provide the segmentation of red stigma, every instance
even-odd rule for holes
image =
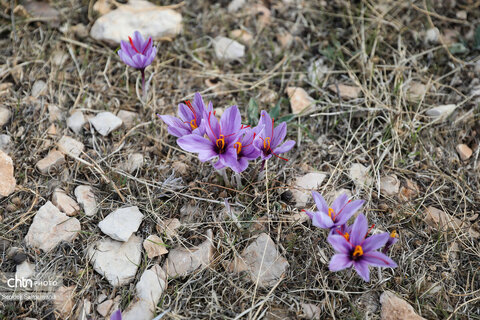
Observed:
[[[142,55],[144,55],[146,50],[149,46],[152,41],[152,38],[150,37],[147,43],[147,44],[144,49],[142,53]]]
[[[134,45],[132,38],[129,36],[129,41],[130,43],[132,48],[139,54],[141,54]]]

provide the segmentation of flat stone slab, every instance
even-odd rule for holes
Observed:
[[[119,241],[127,241],[133,233],[137,231],[141,223],[144,216],[143,215],[136,206],[131,206],[133,207],[120,208],[109,214],[106,218],[101,221],[98,225],[102,232],[108,235],[112,238]]]
[[[65,213],[62,212],[49,201],[40,208],[34,217],[25,239],[27,245],[35,248],[39,248],[46,252],[54,248],[63,241],[72,242],[77,236],[81,228],[80,222],[75,218],[68,217]]]

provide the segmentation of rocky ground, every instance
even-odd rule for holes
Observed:
[[[413,319],[480,319],[479,171],[478,154],[480,83],[480,4],[472,0],[371,1],[317,0],[150,1],[58,1],[0,1],[0,271],[26,277],[43,272],[59,274],[64,279],[53,300],[0,301],[0,319],[107,319],[114,310],[121,309],[126,319]],[[219,115],[229,105],[238,104],[245,122],[253,123],[263,108],[289,124],[287,138],[296,140],[296,147],[286,155],[289,161],[273,158],[260,174],[260,160],[241,175],[240,185],[223,177],[208,164],[180,149],[156,114],[175,114],[177,103],[192,98],[196,91],[213,104]],[[302,209],[314,209],[310,191],[315,189],[330,199],[343,192],[366,201],[363,212],[374,225],[373,233],[396,230],[399,240],[390,253],[398,268],[373,270],[367,284],[352,271],[329,272],[328,261],[333,253],[325,231],[314,227]],[[159,54],[145,73],[150,81],[149,95],[142,101],[139,72],[125,66],[116,53],[127,25],[143,26],[142,31],[153,35]]]

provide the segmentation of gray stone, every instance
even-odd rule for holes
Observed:
[[[67,120],[67,125],[71,130],[77,134],[79,134],[81,131],[83,127],[86,122],[85,118],[82,112],[80,111],[75,111]]]
[[[121,119],[110,112],[102,112],[100,113],[99,113],[93,118],[89,120],[90,122],[96,130],[98,132],[103,136],[107,136],[109,133],[118,128],[122,125],[122,121]]]
[[[217,58],[221,60],[228,61],[235,60],[239,59],[243,57],[245,53],[245,46],[234,40],[226,37],[218,36],[213,41],[215,53]]]
[[[137,231],[141,223],[144,216],[139,210],[137,206],[131,206],[133,207],[120,208],[109,214],[106,218],[101,221],[98,225],[102,232],[108,235],[112,238],[119,241],[127,241],[133,233]]]

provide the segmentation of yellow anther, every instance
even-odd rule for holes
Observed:
[[[355,248],[353,255],[355,257],[364,255],[363,254],[363,250],[361,246],[359,245],[358,244]]]
[[[331,219],[334,220],[335,216],[335,211],[331,208],[328,209],[328,214]]]
[[[268,150],[270,147],[270,137],[266,137],[264,140],[264,149]]]
[[[219,149],[222,150],[224,148],[225,144],[224,135],[220,135],[219,137],[220,138],[216,140],[216,144]]]
[[[396,238],[396,236],[397,234],[395,230],[393,230],[390,235],[390,237],[395,238]]]
[[[241,142],[237,142],[234,144],[234,148],[237,150],[237,154],[239,154],[241,152],[242,146]]]
[[[193,119],[190,121],[190,125],[193,131],[195,129],[198,127],[195,119]]]
[[[349,232],[345,232],[344,236],[347,241],[349,241],[349,237],[350,237],[348,233]]]

